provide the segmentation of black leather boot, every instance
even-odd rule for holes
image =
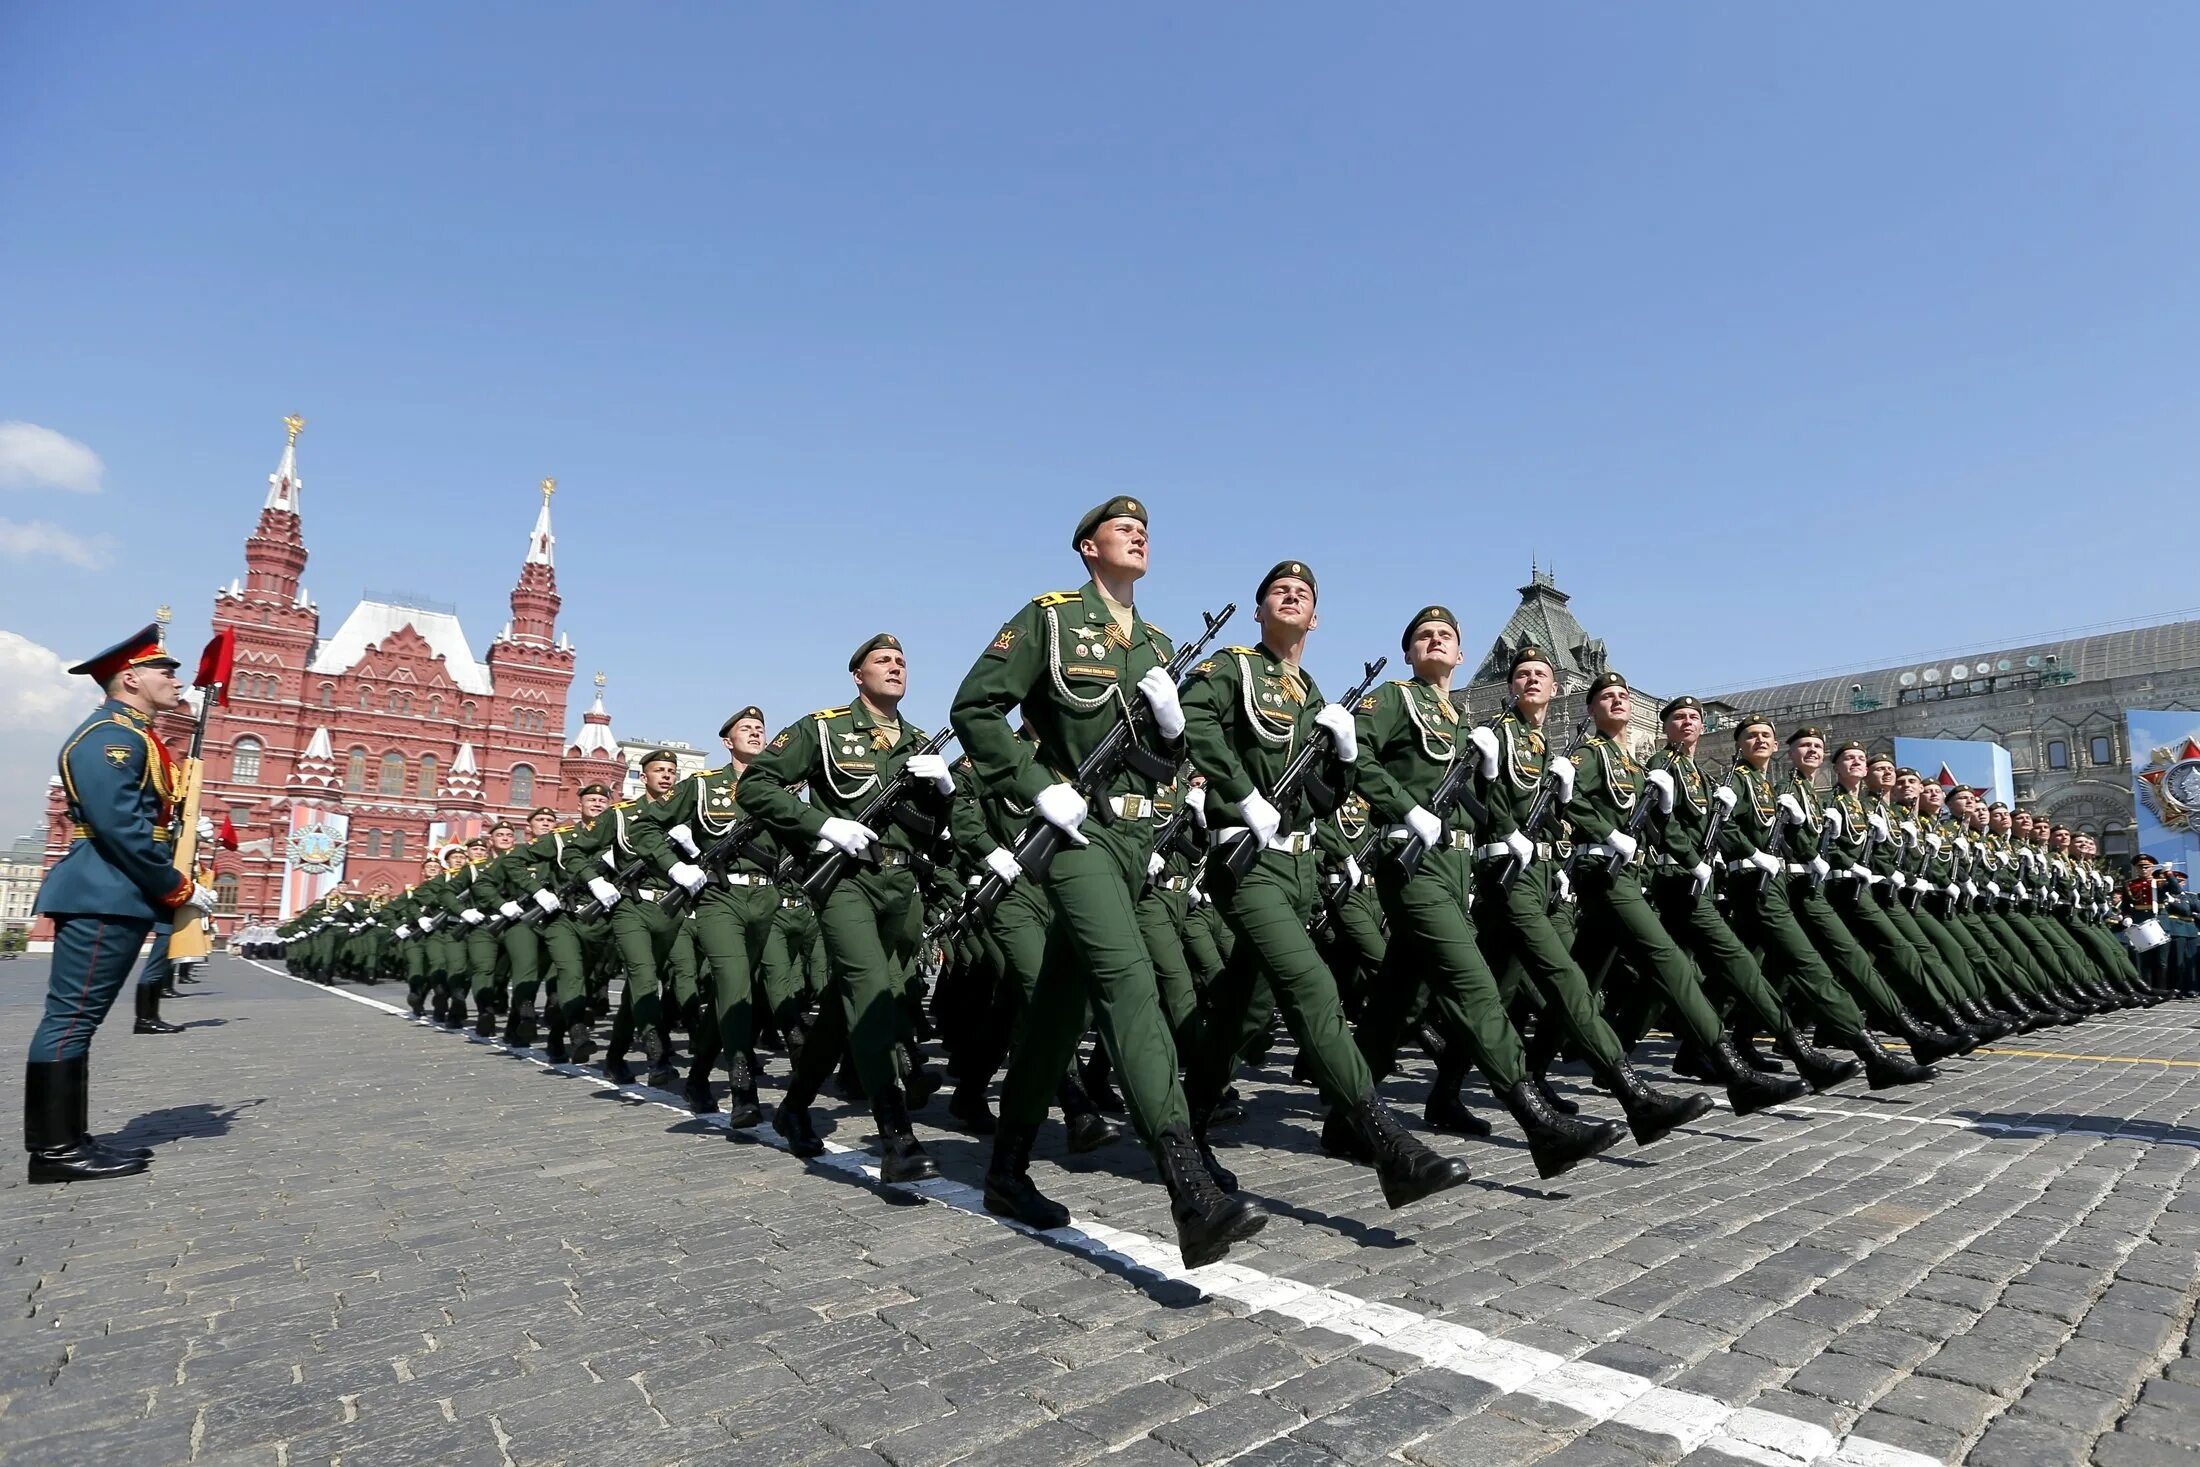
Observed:
[[[1717,1083],[1722,1077],[1723,1072],[1709,1062],[1703,1052],[1692,1040],[1683,1039],[1678,1042],[1671,1068],[1676,1075],[1702,1083]],[[1748,1068],[1745,1061],[1743,1068]]]
[[[454,1031],[464,1029],[468,1014],[465,998],[453,996],[444,1018],[445,1026]]]
[[[1093,1054],[1080,1069],[1079,1079],[1086,1094],[1099,1111],[1114,1115],[1127,1115],[1127,1106],[1111,1082],[1111,1068],[1104,1047],[1096,1045]]]
[[[1905,1008],[1896,1007],[1894,1029],[1909,1043],[1913,1056],[1918,1063],[1929,1066],[1939,1060],[1963,1052],[1964,1042],[1934,1026],[1923,1023]]]
[[[1249,1199],[1226,1194],[1216,1186],[1188,1129],[1170,1126],[1155,1136],[1155,1157],[1170,1196],[1182,1262],[1187,1267],[1198,1267],[1221,1260],[1231,1244],[1256,1235],[1268,1220],[1268,1214]]]
[[[88,1055],[66,1063],[84,1071],[86,1083],[74,1086],[76,1109],[74,1125],[75,1134],[81,1137],[94,1149],[104,1155],[117,1158],[151,1161],[154,1154],[151,1148],[118,1143],[95,1135],[90,1130],[88,1108]]]
[[[1207,1128],[1195,1122],[1193,1129],[1193,1138],[1202,1161],[1215,1184],[1222,1192],[1234,1195],[1239,1191],[1239,1182],[1234,1172],[1223,1164],[1215,1154]]]
[[[924,1053],[914,1039],[904,1039],[901,1045],[907,1061],[908,1072],[904,1085],[908,1105],[913,1109],[921,1109],[942,1086],[941,1078],[926,1066]]]
[[[1435,1078],[1424,1108],[1424,1123],[1433,1131],[1485,1138],[1493,1133],[1490,1125],[1464,1103],[1459,1090],[1467,1077],[1467,1065],[1463,1057],[1452,1053],[1447,1049],[1445,1056],[1439,1061]]]
[[[160,985],[139,983],[136,987],[134,1033],[144,1035],[171,1034],[183,1032],[182,1027],[165,1021],[160,1017],[159,1004],[162,991]]]
[[[948,1104],[949,1113],[974,1135],[998,1135],[999,1123],[990,1105],[987,1092],[989,1080],[968,1078],[958,1082]]]
[[[1119,1139],[1123,1133],[1121,1129],[1101,1115],[1077,1079],[1065,1076],[1057,1090],[1057,1103],[1063,1110],[1069,1150],[1077,1154],[1088,1153]]]
[[[671,1089],[680,1076],[673,1062],[673,1049],[670,1037],[660,1020],[644,1026],[640,1034],[641,1044],[648,1066],[644,1079],[647,1085],[660,1089]]]
[[[1763,1053],[1758,1046],[1758,1035],[1754,1028],[1746,1026],[1735,1030],[1733,1035],[1738,1051],[1750,1067],[1760,1073],[1777,1075],[1785,1073],[1785,1067],[1777,1060]]]
[[[1464,1184],[1472,1178],[1466,1162],[1438,1154],[1412,1135],[1371,1089],[1340,1113],[1358,1134],[1378,1174],[1386,1204],[1395,1209]]]
[[[1622,1138],[1624,1131],[1607,1121],[1587,1121],[1562,1114],[1550,1107],[1542,1089],[1526,1080],[1508,1090],[1493,1090],[1523,1130],[1539,1176],[1547,1180],[1562,1174],[1583,1160],[1607,1150]]]
[[[1028,1171],[1031,1150],[1037,1135],[1037,1126],[1002,1121],[997,1127],[982,1194],[988,1212],[1013,1219],[1041,1232],[1067,1226],[1071,1218],[1068,1209],[1046,1197],[1029,1178]]]
[[[1867,1031],[1861,1031],[1848,1042],[1862,1060],[1869,1089],[1876,1090],[1927,1082],[1935,1077],[1935,1071],[1929,1066],[1887,1050]]]
[[[1790,1102],[1807,1093],[1809,1088],[1805,1081],[1796,1078],[1763,1074],[1748,1065],[1730,1037],[1724,1035],[1709,1056],[1711,1064],[1725,1072],[1722,1076],[1730,1105],[1737,1116],[1747,1115],[1769,1107]]]
[[[82,1127],[88,1104],[88,1057],[64,1061],[27,1063],[25,1075],[24,1139],[29,1156],[28,1181],[33,1184],[99,1180],[137,1174],[148,1170],[148,1160],[100,1149]]]
[[[1784,1029],[1775,1040],[1776,1047],[1795,1066],[1798,1073],[1813,1092],[1823,1092],[1848,1081],[1858,1074],[1860,1067],[1857,1061],[1843,1059],[1806,1043],[1798,1032],[1791,1026]]]
[[[476,1006],[474,1033],[477,1037],[488,1039],[497,1037],[497,1030],[494,1013],[484,993]]]
[[[1557,1057],[1561,1041],[1546,1015],[1538,1020],[1536,1028],[1525,1046],[1529,1079],[1539,1090],[1547,1106],[1561,1115],[1573,1116],[1579,1113],[1579,1104],[1555,1094],[1546,1080],[1547,1070]]]
[[[1711,1100],[1701,1095],[1671,1095],[1654,1090],[1623,1057],[1605,1079],[1627,1116],[1630,1129],[1638,1145],[1648,1146],[1674,1129],[1700,1117],[1711,1108]]]
[[[682,1087],[682,1095],[691,1113],[698,1115],[717,1114],[720,1108],[717,1101],[711,1077],[712,1066],[705,1061],[703,1051],[699,1046]]]
[[[873,1114],[879,1129],[882,1158],[880,1168],[881,1180],[891,1184],[903,1184],[933,1179],[939,1176],[938,1168],[915,1137],[905,1097],[899,1085],[888,1085],[873,1102]]]
[[[729,1136],[735,1131],[753,1128],[762,1123],[762,1113],[758,1098],[753,1061],[745,1051],[729,1052],[726,1058],[729,1077],[729,1091],[727,1113]]]
[[[772,1129],[787,1141],[790,1153],[802,1159],[821,1155],[825,1149],[812,1124],[809,1107],[816,1097],[817,1082],[798,1065],[791,1076],[780,1105],[776,1108],[771,1121]]]

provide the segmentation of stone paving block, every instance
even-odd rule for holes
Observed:
[[[2013,1417],[2004,1417],[1993,1422],[1971,1449],[1967,1460],[1977,1467],[2080,1467],[2089,1460],[2095,1434]]]
[[[1297,1412],[1262,1396],[1248,1396],[1216,1404],[1153,1428],[1151,1437],[1184,1453],[1203,1467],[1232,1457],[1293,1430],[1303,1421]]]
[[[1491,1467],[1495,1464],[1525,1464],[1543,1459],[1567,1439],[1566,1435],[1507,1415],[1484,1411],[1441,1427],[1403,1450],[1402,1456],[1419,1467]]]
[[[1444,1425],[1453,1418],[1448,1407],[1416,1392],[1393,1389],[1365,1398],[1307,1423],[1291,1433],[1297,1439],[1315,1444],[1348,1461],[1374,1460]]]
[[[1112,1448],[1145,1435],[1154,1427],[1201,1408],[1199,1398],[1164,1381],[1156,1380],[1132,1387],[1101,1400],[1062,1413],[1062,1419],[1101,1440]]]
[[[1394,1378],[1390,1373],[1349,1356],[1320,1365],[1268,1389],[1264,1394],[1307,1417],[1323,1417],[1359,1400],[1389,1388]]]

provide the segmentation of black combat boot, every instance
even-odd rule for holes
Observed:
[[[942,1086],[940,1077],[927,1067],[923,1051],[914,1039],[903,1039],[901,1045],[907,1064],[907,1077],[903,1083],[910,1109],[921,1109]]]
[[[139,983],[136,987],[134,1033],[144,1035],[172,1034],[183,1032],[183,1027],[167,1022],[161,1018],[159,1008],[162,989],[159,985]]]
[[[1193,1138],[1203,1164],[1218,1188],[1225,1193],[1235,1195],[1239,1190],[1239,1182],[1234,1172],[1223,1164],[1215,1154],[1211,1142],[1208,1128],[1195,1121],[1193,1129]]]
[[[727,1122],[730,1136],[732,1132],[756,1127],[763,1122],[755,1078],[755,1068],[751,1057],[746,1051],[732,1051],[726,1054],[729,1084]]]
[[[1468,1061],[1448,1046],[1444,1056],[1439,1060],[1435,1078],[1424,1108],[1424,1123],[1433,1131],[1485,1138],[1493,1133],[1491,1126],[1463,1102],[1460,1091],[1468,1073]]]
[[[94,1143],[82,1125],[88,1106],[88,1056],[65,1061],[27,1063],[25,1075],[24,1139],[29,1156],[28,1181],[33,1184],[99,1180],[143,1173],[150,1163],[144,1158],[105,1150]]]
[[[1540,1091],[1548,1107],[1561,1115],[1572,1116],[1579,1114],[1579,1105],[1571,1100],[1558,1096],[1550,1087],[1546,1078],[1548,1067],[1556,1060],[1562,1041],[1546,1015],[1539,1018],[1535,1030],[1525,1046],[1529,1079]]]
[[[1123,1130],[1102,1116],[1080,1082],[1066,1075],[1058,1087],[1057,1102],[1064,1114],[1069,1150],[1077,1154],[1088,1153],[1121,1138]]]
[[[988,1079],[971,1076],[959,1080],[948,1104],[949,1113],[973,1134],[982,1136],[998,1134],[999,1123],[990,1105],[988,1097]]]
[[[881,1180],[891,1184],[904,1184],[934,1179],[939,1176],[938,1168],[914,1135],[906,1099],[900,1086],[889,1084],[873,1102],[873,1112],[879,1131],[881,1146]]]
[[[1927,1082],[1935,1077],[1935,1072],[1930,1066],[1887,1050],[1867,1031],[1861,1030],[1847,1042],[1862,1059],[1869,1089],[1876,1090]]]
[[[680,1077],[673,1063],[672,1042],[661,1019],[642,1026],[639,1037],[647,1065],[645,1083],[654,1088],[670,1090]]]
[[[1622,1106],[1637,1144],[1646,1146],[1705,1114],[1711,1107],[1710,1099],[1701,1095],[1672,1095],[1654,1090],[1623,1057],[1611,1069],[1605,1081]]]
[[[771,1120],[772,1129],[787,1141],[789,1153],[802,1158],[811,1158],[822,1154],[825,1148],[812,1123],[809,1108],[816,1097],[818,1082],[798,1065],[792,1073],[786,1090]]]
[[[474,1034],[482,1039],[492,1039],[496,1037],[497,1031],[494,1012],[487,1000],[487,995],[483,994],[476,1007]]]
[[[1857,1061],[1841,1059],[1822,1049],[1809,1045],[1793,1027],[1782,1029],[1775,1042],[1781,1053],[1795,1065],[1798,1073],[1814,1092],[1824,1092],[1857,1076],[1860,1067]]]
[[[1243,1241],[1257,1234],[1268,1220],[1268,1214],[1252,1201],[1220,1191],[1201,1157],[1194,1138],[1186,1128],[1173,1126],[1164,1129],[1154,1138],[1156,1159],[1172,1203],[1172,1217],[1176,1224],[1182,1262],[1188,1269],[1219,1261],[1232,1243]]]
[[[1071,1219],[1067,1208],[1046,1197],[1031,1180],[1028,1173],[1031,1150],[1037,1135],[1037,1126],[1003,1121],[998,1125],[984,1183],[984,1205],[990,1213],[1013,1219],[1041,1232],[1066,1227]]]
[[[1894,1032],[1899,1033],[1910,1045],[1913,1057],[1920,1064],[1928,1066],[1944,1058],[1964,1052],[1967,1047],[1965,1041],[1921,1021],[1905,1008],[1898,1005],[1895,1011]]]
[[[1721,1070],[1728,1099],[1735,1115],[1741,1116],[1794,1100],[1807,1093],[1809,1088],[1804,1080],[1760,1073],[1750,1066],[1730,1038],[1723,1035],[1709,1057],[1712,1067]]]
[[[1611,1148],[1625,1133],[1617,1126],[1605,1121],[1583,1120],[1553,1110],[1542,1088],[1526,1080],[1508,1090],[1493,1090],[1524,1131],[1539,1176],[1547,1180],[1564,1173],[1583,1160]]]
[[[1348,1107],[1331,1112],[1331,1121],[1340,1117],[1359,1137],[1362,1148],[1377,1171],[1386,1203],[1395,1209],[1470,1181],[1470,1170],[1464,1161],[1440,1155],[1410,1134],[1371,1088]]]
[[[74,1132],[96,1151],[106,1156],[124,1159],[150,1161],[154,1154],[150,1147],[123,1144],[94,1135],[90,1130],[88,1107],[88,1056],[82,1056],[66,1063],[84,1072],[87,1083],[75,1086],[75,1105]]]
[[[1732,1031],[1737,1050],[1751,1068],[1762,1074],[1785,1074],[1785,1068],[1779,1061],[1762,1052],[1758,1045],[1758,1034],[1753,1026],[1743,1026]]]
[[[1079,1070],[1079,1080],[1088,1098],[1099,1111],[1114,1115],[1127,1115],[1127,1106],[1111,1082],[1111,1066],[1104,1046],[1096,1044],[1092,1054]]]

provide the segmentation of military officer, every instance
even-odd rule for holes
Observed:
[[[88,1128],[88,1055],[91,1038],[112,1004],[156,921],[212,913],[215,893],[175,867],[168,837],[182,792],[182,775],[151,727],[155,717],[180,707],[184,688],[153,624],[143,630],[69,670],[98,684],[104,699],[65,741],[57,762],[63,797],[74,830],[71,845],[43,879],[32,910],[54,922],[55,935],[43,1015],[32,1036],[25,1076],[25,1140],[29,1155],[28,1180],[34,1184],[101,1179],[145,1171],[150,1151],[101,1143]]]

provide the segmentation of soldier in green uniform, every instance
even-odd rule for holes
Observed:
[[[2036,1027],[2042,1002],[2040,981],[2027,963],[2001,956],[1986,917],[2004,897],[2000,879],[2006,874],[2007,855],[1992,833],[1990,812],[1980,805],[1973,791],[1964,790],[1959,805],[1963,838],[1957,842],[1966,864],[1960,900],[1926,899],[1923,893],[1914,909],[1897,903],[1892,909],[1898,919],[1909,915],[1971,994],[2007,1021],[2005,1029]]]
[[[1151,803],[1160,781],[1181,762],[1184,713],[1166,665],[1174,655],[1166,635],[1136,614],[1133,594],[1149,562],[1147,512],[1139,500],[1118,495],[1084,515],[1069,542],[1089,575],[1080,589],[1039,595],[1015,613],[980,655],[955,696],[951,718],[985,790],[1026,806],[1065,834],[1068,843],[1041,876],[1051,906],[1053,946],[1019,1028],[1000,1099],[1000,1119],[986,1180],[986,1206],[1041,1229],[1066,1225],[1068,1212],[1042,1195],[1027,1175],[1030,1147],[1091,1010],[1120,1075],[1134,1125],[1154,1155],[1170,1194],[1181,1254],[1189,1267],[1213,1261],[1266,1224],[1264,1210],[1219,1188],[1195,1140],[1154,967],[1135,914],[1154,840]],[[1133,697],[1151,709],[1153,737],[1144,753],[1159,778],[1127,765],[1101,794],[1106,811],[1093,812],[1070,778],[1094,747],[1133,712]],[[1033,738],[1020,739],[1008,719],[1019,707]]]
[[[530,898],[543,913],[537,924],[552,977],[552,1003],[545,1020],[549,1033],[545,1051],[554,1063],[586,1064],[595,1051],[588,1002],[588,976],[615,951],[608,923],[602,915],[581,918],[565,894],[586,887],[600,901],[607,891],[616,905],[618,894],[607,878],[600,858],[609,841],[612,823],[606,818],[613,801],[610,787],[593,781],[578,790],[578,818],[529,843],[531,856],[540,862],[544,883]]]
[[[595,856],[605,875],[589,878],[588,887],[603,908],[625,981],[608,1041],[604,1073],[617,1084],[632,1083],[633,1075],[626,1058],[631,1041],[639,1033],[647,1065],[646,1084],[669,1089],[675,1082],[666,993],[694,983],[692,949],[683,921],[662,909],[671,884],[643,855],[641,826],[661,824],[677,775],[677,760],[670,751],[661,749],[646,753],[641,763],[644,789],[638,799],[617,803],[590,830],[577,830],[568,837],[569,848],[579,857]],[[610,877],[638,872],[624,891]]]
[[[915,1137],[905,1085],[904,1011],[899,1002],[922,920],[912,834],[899,823],[877,832],[856,819],[880,788],[899,779],[906,767],[918,787],[921,815],[944,820],[954,785],[944,756],[917,752],[929,737],[900,716],[907,678],[905,654],[897,638],[881,632],[858,647],[847,664],[858,695],[852,703],[810,713],[775,736],[741,781],[741,799],[783,846],[795,851],[839,851],[863,865],[833,888],[818,916],[829,961],[829,989],[772,1123],[799,1156],[823,1151],[807,1110],[845,1046],[852,1054],[881,1136],[885,1182],[910,1182],[939,1175]],[[794,792],[807,784],[807,804]]]
[[[486,875],[492,856],[499,853],[488,836],[474,836],[466,842],[464,867],[454,876],[453,885],[460,897],[459,918],[465,925],[464,937],[465,961],[475,1005],[475,1034],[485,1038],[494,1035],[500,948],[497,938],[487,928],[488,915],[502,903],[494,883]],[[514,840],[510,827],[500,825],[502,848],[508,850]]]
[[[422,1018],[434,987],[435,971],[431,958],[433,937],[422,919],[432,910],[424,890],[443,875],[442,866],[434,856],[422,860],[420,882],[407,888],[397,904],[400,925],[397,930],[412,1016]]]
[[[1478,757],[1476,792],[1490,819],[1477,855],[1480,935],[1486,955],[1515,992],[1528,984],[1530,1000],[1540,1006],[1537,1041],[1530,1051],[1530,1076],[1538,1085],[1563,1036],[1580,1050],[1599,1081],[1619,1099],[1638,1144],[1647,1145],[1705,1113],[1711,1102],[1701,1095],[1676,1096],[1656,1091],[1636,1073],[1599,1008],[1588,980],[1572,959],[1569,939],[1552,919],[1555,866],[1551,831],[1521,829],[1548,777],[1560,808],[1571,796],[1574,771],[1571,761],[1548,750],[1542,725],[1557,687],[1554,669],[1543,650],[1528,644],[1515,651],[1509,670],[1511,708],[1470,736]]]
[[[505,1043],[521,1047],[532,1046],[537,1033],[536,1001],[541,982],[543,955],[541,933],[526,920],[533,907],[533,894],[556,882],[553,864],[540,845],[556,828],[558,812],[545,806],[530,812],[524,845],[506,824],[497,827],[511,838],[504,842],[492,831],[492,843],[505,846],[485,874],[485,882],[499,902],[497,915],[503,920],[497,935],[509,975],[511,999],[502,1038]]]
[[[1368,991],[1388,951],[1382,909],[1369,873],[1358,857],[1364,847],[1372,856],[1377,848],[1369,843],[1375,827],[1365,795],[1357,790],[1346,795],[1336,814],[1322,818],[1316,825],[1321,895],[1316,911],[1329,914],[1318,944],[1331,971],[1348,1019],[1359,1018]]]
[[[1267,1022],[1252,1009],[1253,985],[1264,978],[1293,1035],[1308,1074],[1330,1108],[1323,1134],[1324,1149],[1375,1166],[1388,1204],[1398,1207],[1470,1180],[1466,1163],[1437,1155],[1406,1130],[1375,1092],[1373,1076],[1347,1028],[1334,980],[1307,930],[1320,891],[1314,820],[1334,812],[1356,774],[1357,743],[1352,711],[1323,699],[1302,655],[1318,619],[1316,578],[1302,561],[1286,560],[1271,568],[1257,587],[1255,615],[1263,634],[1258,647],[1231,647],[1197,664],[1182,699],[1187,748],[1209,783],[1208,807],[1216,849],[1208,864],[1207,888],[1237,940],[1232,959],[1209,995],[1198,1047],[1185,1057],[1186,1095],[1196,1127],[1222,1095],[1240,1055]],[[1316,740],[1327,740],[1313,779],[1270,800],[1287,768]],[[1225,858],[1239,840],[1260,848],[1242,877],[1233,876]]]
[[[1388,944],[1355,1036],[1373,1074],[1390,1074],[1405,1027],[1425,982],[1443,1030],[1437,1074],[1424,1115],[1432,1129],[1486,1135],[1488,1128],[1460,1103],[1459,1088],[1469,1064],[1477,1064],[1526,1135],[1540,1176],[1553,1177],[1616,1143],[1622,1133],[1608,1123],[1580,1121],[1556,1109],[1529,1078],[1523,1046],[1477,940],[1471,907],[1474,824],[1463,808],[1443,821],[1427,807],[1456,759],[1475,757],[1471,745],[1464,750],[1449,684],[1462,659],[1456,617],[1445,606],[1431,605],[1413,614],[1400,641],[1415,676],[1372,689],[1356,708],[1357,783],[1390,848],[1373,872],[1373,884],[1390,924]],[[1394,854],[1411,844],[1423,852],[1410,876]]]
[[[430,950],[437,990],[434,1018],[438,1024],[452,1028],[461,1027],[466,1021],[466,1000],[471,972],[462,912],[467,908],[463,896],[466,874],[466,846],[454,841],[439,852],[440,870],[434,882],[426,887],[426,900],[432,907],[424,923],[433,936]]]

